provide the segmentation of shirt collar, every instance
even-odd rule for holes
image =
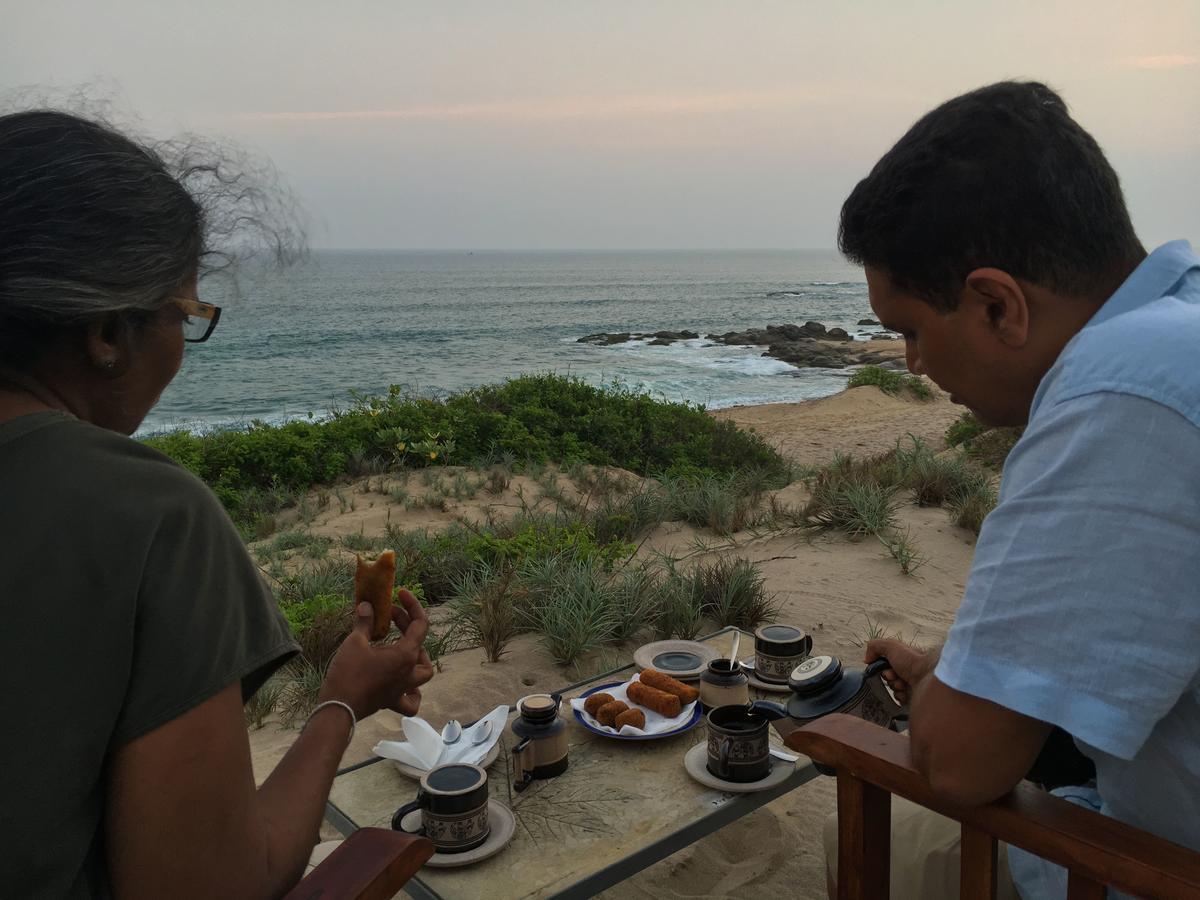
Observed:
[[[1101,323],[1160,298],[1191,269],[1200,267],[1200,259],[1186,240],[1177,240],[1165,244],[1156,249],[1143,261],[1091,319],[1086,327]]]

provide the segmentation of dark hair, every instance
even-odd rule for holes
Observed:
[[[1042,83],[1004,81],[953,98],[922,117],[855,187],[841,209],[838,247],[849,260],[885,271],[898,288],[913,293],[943,311],[956,308],[966,276],[976,267],[991,266],[1066,296],[1104,298],[1145,254],[1132,226],[1117,177],[1094,139],[1072,119],[1062,98]]]
[[[233,234],[243,234],[242,249],[269,249],[282,262],[303,248],[303,234],[288,195],[282,204],[256,180],[244,156],[230,165],[229,154],[193,137],[152,145],[139,143],[104,123],[48,108],[0,116],[0,364],[21,367],[36,357],[49,335],[114,314],[144,318],[162,307],[193,276],[228,268],[238,255]]]

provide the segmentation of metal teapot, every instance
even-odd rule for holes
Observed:
[[[839,657],[823,655],[808,658],[793,669],[788,679],[788,686],[793,692],[786,705],[762,700],[752,702],[750,710],[772,720],[790,719],[797,727],[831,713],[843,713],[853,715],[888,728],[896,719],[907,714],[906,708],[896,702],[884,683],[880,674],[891,665],[884,657],[874,661],[862,669],[844,669]]]

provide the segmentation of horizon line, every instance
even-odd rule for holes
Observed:
[[[438,253],[547,253],[598,252],[611,253],[706,252],[839,252],[836,247],[704,247],[688,246],[635,248],[631,247],[423,247],[391,247],[375,246],[371,247],[339,246],[313,246],[308,249],[317,252],[415,252]]]

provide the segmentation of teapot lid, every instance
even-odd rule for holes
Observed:
[[[789,686],[797,696],[805,697],[822,693],[838,683],[842,677],[842,664],[838,656],[826,655],[818,655],[806,659],[793,669],[788,680]]]

